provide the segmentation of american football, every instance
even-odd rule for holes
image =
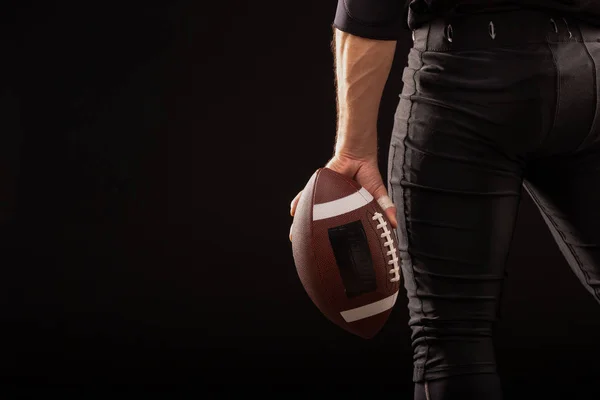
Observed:
[[[348,331],[365,339],[372,338],[383,328],[397,299],[401,276],[397,237],[384,211],[370,193],[353,180],[327,168],[320,168],[310,178],[299,200],[292,224],[292,247],[294,260],[299,277],[308,295],[321,312],[333,322]]]

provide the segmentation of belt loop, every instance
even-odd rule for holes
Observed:
[[[495,40],[496,36],[496,32],[494,23],[492,22],[494,21],[490,21],[489,24],[489,34],[492,39]]]
[[[572,39],[573,37],[572,32],[571,32],[567,21],[564,17],[562,18],[566,26],[567,30],[569,34],[569,39]]]
[[[448,42],[452,43],[453,41],[453,29],[451,24],[448,24],[446,27],[445,31],[445,35]]]
[[[558,28],[556,23],[553,18],[550,18],[550,21],[554,28],[555,33],[558,33]]]

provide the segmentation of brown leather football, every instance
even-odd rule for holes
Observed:
[[[400,263],[396,233],[384,212],[372,195],[355,181],[327,168],[321,168],[314,173],[304,189],[297,206],[292,225],[292,242],[293,256],[299,277],[308,295],[323,314],[333,322],[348,331],[363,338],[371,338],[379,332],[386,322],[396,301],[401,278]]]

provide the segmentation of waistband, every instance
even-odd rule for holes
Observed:
[[[600,42],[600,28],[569,16],[563,16],[535,10],[518,10],[514,11],[460,15],[456,15],[446,18],[438,18],[413,31],[414,48],[423,51],[441,51],[464,50],[500,47],[512,47],[526,44],[567,42],[571,41],[586,42]]]

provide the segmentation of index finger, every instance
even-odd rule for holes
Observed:
[[[291,216],[294,216],[298,202],[302,193],[302,191],[300,191],[295,197],[292,201],[290,205],[290,212]]]

